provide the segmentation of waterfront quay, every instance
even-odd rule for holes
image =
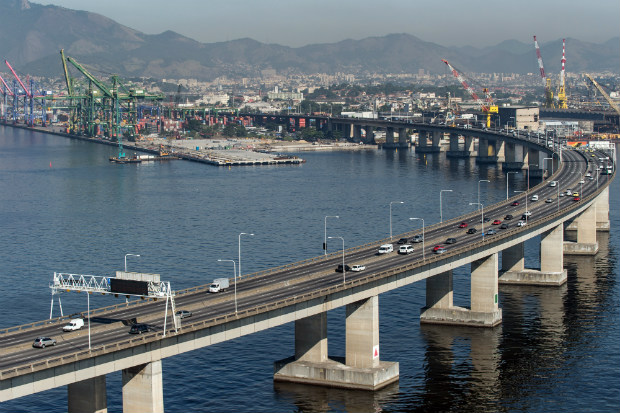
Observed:
[[[131,151],[138,151],[156,155],[152,158],[145,158],[144,161],[182,159],[217,166],[283,165],[296,165],[306,162],[300,157],[273,153],[266,150],[254,150],[251,145],[246,144],[235,147],[238,142],[225,140],[171,140],[156,138],[131,142],[123,141],[123,149]],[[59,135],[64,137],[112,146],[119,146],[117,141],[96,137],[89,137],[67,133],[58,127],[30,127],[26,125],[3,122],[3,125]],[[160,156],[163,150],[167,152],[167,156]]]

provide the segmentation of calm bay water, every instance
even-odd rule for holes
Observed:
[[[439,221],[439,192],[446,188],[454,192],[443,194],[443,218],[448,219],[471,210],[468,202],[477,202],[478,179],[489,179],[491,184],[481,183],[480,201],[487,206],[506,197],[506,178],[499,168],[475,165],[471,160],[446,160],[444,155],[420,156],[411,151],[371,151],[301,154],[308,162],[300,166],[218,168],[182,161],[134,165],[115,165],[106,161],[116,148],[0,126],[0,216],[3,230],[0,245],[0,327],[48,318],[51,298],[48,286],[54,271],[106,275],[123,269],[125,253],[142,255],[128,258],[128,270],[159,273],[177,289],[206,283],[219,276],[232,277],[232,268],[217,259],[237,259],[237,237],[240,232],[256,233],[242,239],[242,270],[244,274],[321,254],[325,215],[340,215],[339,219],[328,219],[328,235],[344,237],[346,248],[389,236],[389,202],[404,201],[392,206],[393,234],[414,230],[409,217],[423,217],[427,226]],[[504,309],[502,326],[489,330],[419,325],[419,310],[424,304],[424,282],[380,295],[380,330],[382,359],[400,362],[400,382],[375,393],[348,391],[272,383],[273,362],[294,354],[294,325],[287,325],[164,360],[164,401],[167,412],[305,411],[384,412],[465,411],[555,412],[620,411],[620,296],[618,186],[616,181],[610,192],[611,233],[599,234],[600,251],[596,257],[565,257],[569,282],[560,288],[500,287],[500,306]],[[60,388],[0,404],[0,412],[66,411],[66,388]],[[328,313],[330,355],[344,355],[344,309]],[[468,267],[454,271],[454,304],[466,306],[469,301]],[[120,372],[107,376],[109,412],[122,412]],[[85,295],[63,294],[64,313],[86,310]],[[538,246],[535,239],[526,244],[526,266],[538,266]],[[526,184],[522,175],[509,175],[509,191],[525,189]],[[91,307],[117,303],[108,297],[92,298]],[[342,247],[340,241],[328,246],[332,252]]]

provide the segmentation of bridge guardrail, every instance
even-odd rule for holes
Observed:
[[[493,236],[492,241],[481,240],[476,242],[449,249],[446,253],[416,260],[412,262],[377,273],[358,278],[310,292],[243,310],[236,313],[231,313],[205,320],[196,322],[179,328],[180,334],[192,332],[225,322],[231,319],[238,319],[258,314],[300,302],[307,301],[311,298],[319,296],[324,296],[348,289],[352,285],[360,285],[439,261],[462,253],[468,250],[481,247],[509,237],[519,232],[526,231],[533,227],[524,227],[522,228],[513,228]],[[0,380],[16,376],[23,370],[32,372],[49,367],[50,362],[77,361],[90,357],[95,353],[103,354],[135,346],[138,342],[144,344],[162,339],[164,331],[146,334],[140,337],[97,347],[89,351],[79,350],[68,355],[42,362],[31,363],[0,371]],[[577,204],[573,204],[536,220],[532,226],[539,227],[550,221],[569,213],[577,208]],[[602,191],[606,189],[615,177],[615,168],[613,173],[606,183],[584,199],[578,205],[582,205],[594,200]],[[377,241],[365,244],[366,246],[377,245]],[[475,211],[465,216],[477,216],[477,211]],[[463,219],[463,216],[452,219],[456,222]],[[174,328],[167,331],[174,337]],[[30,324],[47,324],[45,321]],[[545,181],[534,187],[535,188],[545,184]],[[350,250],[359,249],[365,246],[360,246]],[[494,205],[503,204],[505,200]],[[119,305],[128,306],[127,303]]]

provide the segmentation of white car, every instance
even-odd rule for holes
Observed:
[[[379,254],[385,254],[389,253],[393,251],[393,245],[391,244],[384,244],[382,245],[381,245],[378,251]]]
[[[517,223],[517,227],[522,227],[526,225],[526,222],[524,221],[520,221],[518,222]]]
[[[358,272],[361,271],[365,270],[367,268],[363,265],[352,265],[350,269],[350,271]]]
[[[556,187],[557,183],[557,181],[551,181],[549,184],[550,187]]]

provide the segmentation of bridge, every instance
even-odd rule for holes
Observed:
[[[547,179],[535,187],[495,205],[480,205],[480,210],[441,223],[425,226],[423,220],[420,230],[395,236],[401,238],[422,234],[424,241],[415,244],[413,253],[406,255],[394,253],[377,255],[379,245],[394,241],[385,239],[326,255],[244,276],[227,292],[208,295],[206,285],[175,292],[176,307],[193,311],[192,318],[164,324],[166,301],[134,301],[91,311],[88,317],[107,320],[103,325],[92,323],[90,336],[83,330],[59,334],[68,317],[61,317],[0,330],[0,402],[61,386],[68,386],[68,412],[106,412],[106,374],[122,370],[123,409],[127,412],[164,412],[162,359],[292,322],[295,326],[295,347],[290,358],[274,362],[274,380],[373,390],[399,380],[399,363],[381,360],[379,333],[379,297],[382,293],[423,280],[426,284],[426,304],[420,311],[420,322],[490,328],[501,323],[502,311],[498,298],[498,284],[531,284],[554,287],[567,281],[562,259],[565,254],[597,254],[596,232],[609,230],[609,185],[616,173],[600,175],[598,168],[602,154],[561,149],[556,141],[551,146],[532,137],[445,127],[457,134],[483,133],[496,141],[513,142],[528,148],[527,155],[536,151],[563,162],[540,162]],[[338,307],[346,307],[346,348],[343,359],[328,355],[327,312]],[[471,265],[470,307],[458,307],[453,304],[452,269]],[[524,259],[524,241],[540,235],[540,268],[527,268]],[[504,219],[509,214],[515,217],[508,228],[491,235],[483,218]],[[152,330],[138,336],[128,336],[128,327],[121,322],[132,318],[148,324]],[[42,350],[32,349],[32,339],[38,336],[58,336],[58,345]],[[333,270],[343,262],[367,265],[366,271],[338,273]],[[434,245],[444,244],[449,236],[458,239],[441,254],[433,253]],[[564,231],[577,231],[576,242],[564,241]],[[580,199],[559,194],[569,188],[579,192]],[[459,225],[464,222],[479,230],[470,235]],[[532,213],[518,226],[514,223],[528,210]],[[594,175],[592,179],[583,179],[587,171]],[[540,201],[530,200],[535,193]]]

